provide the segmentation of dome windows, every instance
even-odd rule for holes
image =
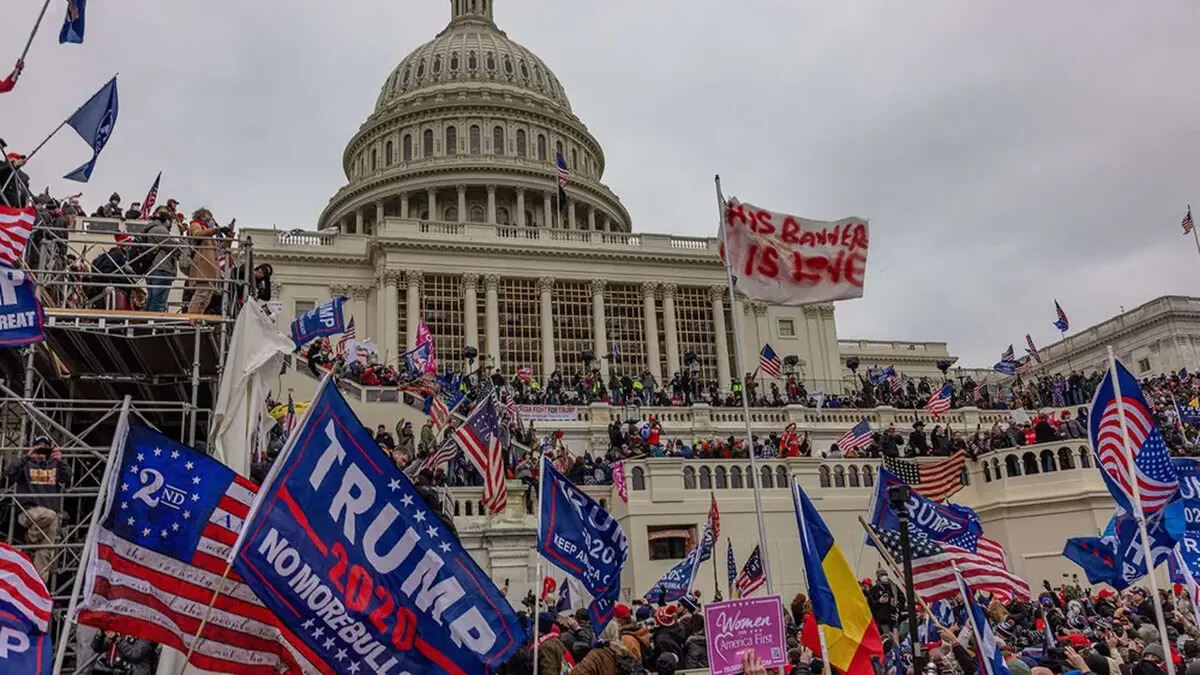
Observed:
[[[507,74],[511,76],[514,72],[514,67],[512,61],[510,57],[506,56],[504,60],[504,69]]]
[[[520,128],[516,133],[516,151],[518,156],[523,158],[527,156],[527,141],[526,132]]]
[[[508,209],[505,207],[498,207],[496,218],[498,224],[503,225],[511,225],[510,218]]]
[[[563,156],[564,150],[563,145],[561,141],[556,141],[555,145],[556,155],[555,162],[558,156]]]
[[[408,162],[412,160],[413,150],[411,134],[405,134],[402,143],[402,155],[403,161]]]
[[[441,55],[435,55],[433,60],[432,67],[432,71],[435,75],[441,72],[442,66],[442,59]]]
[[[496,67],[496,62],[494,53],[489,51],[486,55],[486,67],[488,71],[495,71]]]
[[[385,145],[385,166],[390,166],[393,162],[394,157],[393,150],[393,144],[392,140],[388,140]]]
[[[481,152],[481,133],[479,125],[471,125],[469,129],[469,152],[473,155],[479,155]]]
[[[426,158],[432,157],[434,152],[434,135],[432,130],[426,129],[423,134],[423,142],[422,155]]]
[[[544,134],[538,134],[537,141],[537,157],[539,161],[547,161],[547,149],[546,138]]]
[[[453,53],[450,57],[449,66],[450,72],[456,72],[459,68],[459,56],[457,53]]]
[[[504,128],[501,126],[495,126],[493,130],[493,154],[498,155],[505,155],[505,139]]]
[[[416,77],[419,79],[423,78],[425,71],[425,62],[423,58],[419,63],[417,69],[416,73]]]
[[[403,75],[401,79],[401,83],[406,86],[408,82],[410,74],[410,67],[406,66],[403,72]]]
[[[468,52],[468,57],[467,62],[468,70],[475,71],[478,67],[478,62],[476,54],[474,51]]]
[[[449,222],[458,222],[458,210],[456,206],[447,206],[444,212],[444,221]]]
[[[523,60],[520,63],[520,69],[522,77],[526,80],[528,80],[530,76],[529,68]]]
[[[485,215],[484,208],[479,205],[470,206],[469,215],[470,222],[481,223],[485,222]]]
[[[457,154],[457,131],[455,126],[451,125],[445,129],[445,155],[450,156]]]
[[[573,169],[578,169],[578,157],[577,150],[573,149],[571,151],[571,162],[570,167]]]
[[[370,154],[370,170],[373,172],[377,170],[377,150],[372,147]]]

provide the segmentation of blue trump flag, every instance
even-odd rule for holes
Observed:
[[[694,581],[700,564],[711,557],[714,544],[712,528],[711,512],[705,527],[700,545],[692,549],[682,561],[672,568],[646,592],[643,598],[649,602],[675,602],[691,591],[690,586]]]
[[[93,150],[93,156],[89,161],[64,177],[66,179],[85,182],[89,180],[100,152],[105,146],[113,131],[118,114],[118,94],[116,77],[115,76],[95,94],[66,121]]]
[[[541,468],[539,527],[537,547],[539,554],[555,566],[579,580],[594,599],[588,609],[589,617],[597,635],[612,618],[616,601],[619,597],[621,572],[628,555],[628,541],[619,523],[594,500],[580,490],[555,468],[548,458],[543,457]]]
[[[19,620],[14,620],[8,613],[0,612],[0,671],[6,675],[52,675],[54,657],[51,636],[45,633],[27,631]]]
[[[344,332],[345,326],[342,306],[346,298],[340,295],[310,310],[293,321],[291,325],[291,336],[297,348],[319,337],[324,337]]]
[[[1181,423],[1195,425],[1200,424],[1200,402],[1194,398],[1184,405],[1178,402],[1175,403],[1178,416]]]
[[[329,378],[325,378],[296,430],[260,490],[233,551],[233,568],[285,627],[305,643],[322,672],[363,673],[494,673],[526,640],[526,633],[506,598],[465,551],[454,534],[362,426]]]
[[[0,266],[0,347],[21,346],[43,341],[45,337],[43,330],[44,319],[42,307],[37,298],[33,279],[22,271]]]
[[[909,517],[909,532],[915,536],[923,536],[934,541],[948,543],[975,552],[978,540],[982,533],[982,525],[974,510],[958,504],[934,502],[912,491],[905,507]],[[898,476],[880,467],[871,516],[871,526],[877,529],[899,530],[899,519],[889,502],[888,489],[893,486],[905,484]]]
[[[59,37],[59,43],[71,43],[82,44],[84,37],[86,0],[68,0],[66,13]]]
[[[1179,561],[1185,565],[1191,578],[1200,578],[1200,460],[1189,458],[1175,458],[1173,462],[1179,479],[1179,493],[1183,504],[1184,514],[1184,527],[1177,545]],[[1184,578],[1178,574],[1171,580],[1175,581],[1175,577]]]
[[[1091,583],[1107,583],[1120,591],[1133,584],[1147,573],[1140,535],[1135,518],[1130,513],[1117,511],[1100,537],[1079,537],[1068,539],[1062,555],[1080,566]],[[1175,500],[1158,512],[1147,517],[1146,523],[1153,560],[1150,567],[1154,568],[1170,555],[1177,541],[1183,533],[1179,528],[1183,520],[1183,500]]]

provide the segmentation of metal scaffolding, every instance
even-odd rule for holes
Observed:
[[[130,398],[131,422],[148,426],[193,447],[205,448],[221,372],[237,308],[253,292],[252,249],[249,240],[150,233],[148,222],[80,218],[73,229],[61,230],[38,223],[24,259],[26,271],[34,277],[44,309],[46,342],[28,347],[0,351],[0,452],[6,465],[25,456],[33,439],[47,435],[57,444],[73,476],[55,497],[63,499],[58,541],[51,544],[30,544],[20,521],[25,496],[8,483],[0,494],[0,516],[5,524],[5,541],[31,555],[38,549],[53,548],[55,565],[48,585],[55,603],[51,628],[56,638],[78,573],[85,540],[123,399]],[[194,283],[187,278],[188,268],[178,272],[179,261],[193,260],[206,245],[214,254],[218,277]],[[186,314],[186,299],[197,287],[212,291],[214,299],[203,313]],[[69,641],[65,673],[88,664],[90,653],[77,654],[75,639]],[[143,302],[155,289],[167,286],[165,311],[145,311]],[[157,271],[169,265],[170,275]]]

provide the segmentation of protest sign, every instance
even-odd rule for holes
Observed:
[[[752,299],[783,305],[794,305],[862,297],[865,279],[869,238],[867,221],[860,218],[848,218],[831,222],[811,220],[771,211],[732,199],[726,206],[722,252],[734,276],[737,289]]]
[[[0,266],[0,346],[10,347],[21,346],[43,341],[45,337],[43,330],[44,317],[42,307],[37,299],[33,280],[22,271]]]
[[[527,421],[577,421],[579,417],[578,409],[574,406],[550,405],[518,404],[516,408],[517,413],[522,420]]]
[[[709,668],[712,675],[734,675],[742,672],[742,654],[751,649],[762,661],[764,667],[769,669],[787,664],[787,645],[784,632],[783,605],[780,596],[764,597],[709,603],[704,608]]]

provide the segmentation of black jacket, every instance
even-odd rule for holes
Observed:
[[[703,633],[697,633],[690,636],[686,639],[682,659],[679,667],[681,670],[700,669],[707,669],[709,666],[708,660],[706,638]]]
[[[919,455],[928,455],[930,450],[925,433],[922,431],[915,430],[910,434],[909,441],[909,445],[910,451]]]
[[[27,456],[11,462],[4,471],[5,478],[15,485],[16,492],[20,494],[30,494],[35,496],[18,499],[24,507],[42,506],[57,512],[62,510],[62,498],[60,494],[66,486],[70,484],[72,473],[68,463],[61,461],[56,461],[47,456],[35,459]]]
[[[97,662],[93,666],[93,673],[127,673],[131,675],[151,675],[155,669],[155,644],[149,640],[139,639],[119,635],[108,639],[103,632],[97,632],[92,641],[92,650],[98,654]]]
[[[29,176],[19,168],[15,169],[17,177],[12,177],[14,168],[6,161],[0,163],[0,185],[3,189],[1,205],[6,204],[15,207],[23,207],[28,205],[29,188],[28,190]]]

